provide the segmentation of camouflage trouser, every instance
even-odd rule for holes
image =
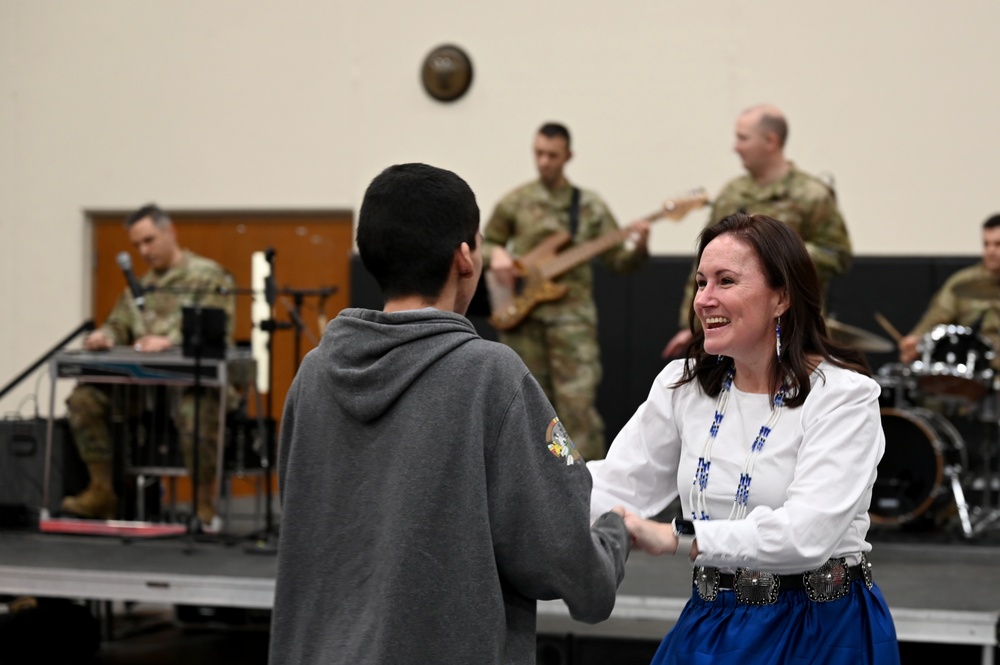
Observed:
[[[602,375],[596,325],[579,322],[552,325],[529,319],[512,331],[500,334],[500,339],[519,354],[552,403],[569,436],[586,460],[601,459],[605,456],[604,424],[595,407],[596,390]]]
[[[112,461],[113,449],[109,426],[112,409],[111,386],[81,383],[76,386],[67,400],[67,415],[71,431],[82,459],[87,464]],[[203,388],[200,401],[198,475],[201,482],[209,482],[215,478],[217,463],[219,419],[219,398],[217,389]],[[193,472],[193,456],[195,397],[193,389],[171,388],[168,392],[170,404],[170,412],[178,431],[186,467]],[[121,406],[123,411],[133,414],[141,410],[142,406],[134,397]]]

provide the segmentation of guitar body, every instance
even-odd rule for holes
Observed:
[[[568,287],[545,278],[537,267],[527,271],[524,275],[518,278],[520,292],[512,294],[502,303],[496,295],[494,286],[490,284],[490,275],[486,276],[493,303],[493,312],[488,321],[499,331],[507,331],[519,326],[532,310],[540,303],[557,301],[566,295]]]
[[[570,234],[565,231],[559,231],[548,236],[526,254],[515,261],[523,276],[529,272],[531,268],[541,266],[549,262],[557,256],[560,250],[570,242],[571,238]]]
[[[497,330],[506,331],[517,327],[538,304],[560,300],[566,293],[568,288],[545,277],[540,267],[555,257],[560,249],[570,241],[570,235],[566,232],[558,232],[547,237],[527,254],[515,261],[517,272],[517,291],[512,293],[495,282],[488,272],[487,279],[492,305],[492,314],[489,321]]]
[[[508,331],[518,326],[538,304],[556,301],[565,296],[569,288],[554,281],[558,277],[567,271],[599,255],[625,239],[628,234],[628,229],[619,229],[559,252],[571,239],[570,233],[562,231],[550,235],[524,256],[514,261],[517,274],[516,289],[501,285],[490,270],[486,272],[486,280],[493,313],[488,321],[499,331]],[[679,221],[691,210],[708,204],[708,197],[700,188],[689,196],[664,202],[662,208],[644,218],[650,222],[665,218]]]

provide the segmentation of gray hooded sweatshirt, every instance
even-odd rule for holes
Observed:
[[[278,458],[281,515],[275,602],[271,621],[270,664],[384,663],[445,664],[536,663],[536,599],[564,599],[573,617],[592,624],[609,617],[628,553],[628,536],[621,518],[610,513],[589,524],[591,477],[537,382],[511,348],[482,339],[464,316],[432,309],[392,313],[348,308],[329,323],[320,345],[305,357],[285,400]]]

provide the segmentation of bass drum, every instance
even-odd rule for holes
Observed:
[[[950,479],[946,471],[952,469],[957,473],[967,467],[967,454],[963,439],[956,428],[945,418],[934,412],[920,408],[881,408],[881,420],[886,442],[884,454],[878,466],[869,513],[872,522],[878,524],[902,525],[921,517],[933,518],[954,508],[955,504],[949,487]]]

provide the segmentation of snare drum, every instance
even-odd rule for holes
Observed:
[[[967,327],[951,325],[939,325],[924,336],[918,347],[922,357],[910,365],[910,371],[919,378],[920,389],[926,395],[972,403],[978,403],[986,393],[992,381],[994,373],[989,364],[995,356],[995,350],[990,342]]]
[[[936,413],[922,408],[883,408],[880,413],[885,437],[885,452],[878,466],[869,512],[872,523],[896,525],[907,523],[923,515],[934,515],[954,506],[954,498],[946,485],[949,480],[946,470],[950,468],[955,474],[968,467],[967,454],[964,442],[959,432],[948,420]]]

